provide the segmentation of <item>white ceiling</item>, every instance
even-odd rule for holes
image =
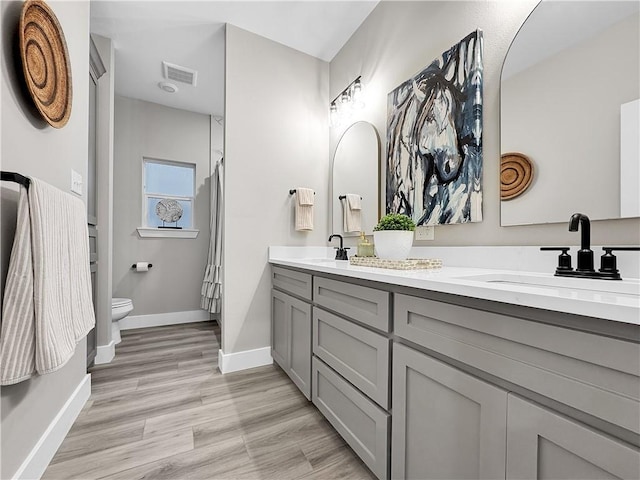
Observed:
[[[379,0],[331,1],[244,1],[240,0],[178,1],[145,0],[141,1],[115,1],[91,0],[91,32],[113,39],[115,49],[116,94],[196,112],[224,116],[224,24],[229,23],[326,61],[332,59],[375,7]],[[162,60],[199,71],[196,88],[176,81],[179,91],[173,94],[166,93],[157,86],[162,80]]]

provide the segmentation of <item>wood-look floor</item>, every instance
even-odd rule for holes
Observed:
[[[113,363],[92,368],[92,395],[43,476],[44,479],[245,479],[371,479],[375,478],[338,435],[312,404],[305,399],[280,368],[274,365],[223,375],[217,369],[219,328],[212,322],[124,331]]]

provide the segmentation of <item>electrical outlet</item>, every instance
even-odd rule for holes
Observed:
[[[434,226],[417,226],[415,230],[415,240],[434,240]]]
[[[77,194],[78,195],[82,195],[83,187],[83,179],[81,174],[72,169],[71,172],[71,190],[72,192]]]

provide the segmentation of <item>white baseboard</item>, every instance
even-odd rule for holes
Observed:
[[[121,330],[170,325],[208,321],[210,320],[210,313],[204,310],[194,310],[192,311],[186,311],[157,314],[140,315],[128,316],[122,319],[118,322]]]
[[[15,474],[13,479],[40,479],[43,474],[90,396],[91,392],[91,374],[86,374],[75,390],[50,424]]]
[[[108,345],[98,346],[97,349],[96,356],[94,360],[95,365],[106,364],[111,362],[115,356],[115,342],[113,339]]]
[[[224,374],[256,367],[272,364],[273,360],[271,356],[271,351],[270,347],[265,347],[257,349],[238,352],[234,353],[226,354],[220,348],[219,352],[218,363],[220,371]]]

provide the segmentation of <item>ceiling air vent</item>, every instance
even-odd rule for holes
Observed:
[[[192,69],[173,64],[163,61],[163,68],[164,78],[175,81],[191,85],[195,87],[197,80],[197,71]]]

